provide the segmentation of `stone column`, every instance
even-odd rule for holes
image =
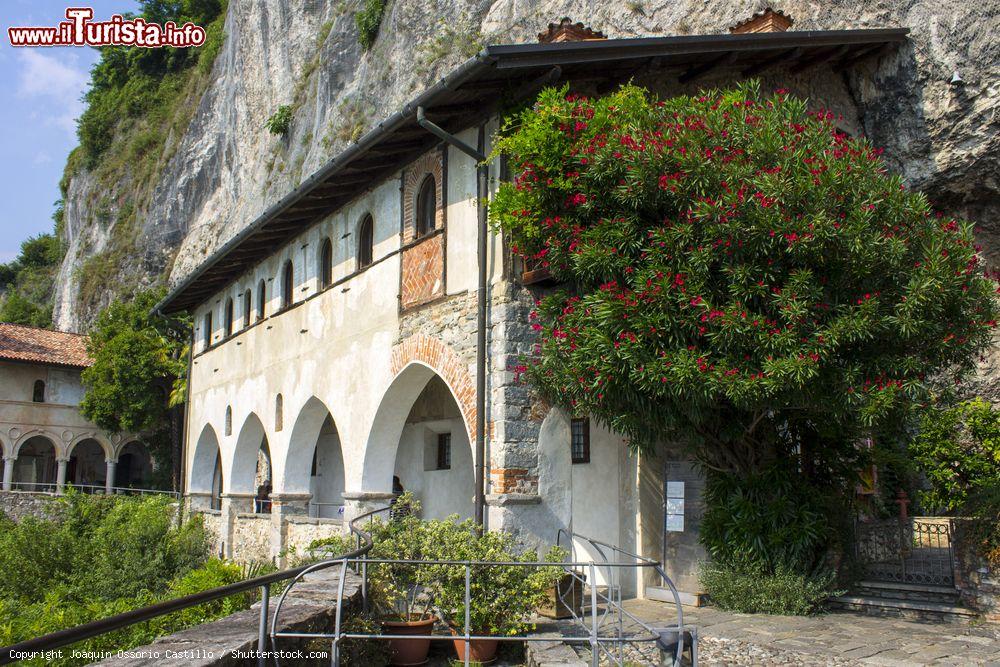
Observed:
[[[349,533],[349,522],[361,515],[371,511],[389,506],[394,496],[391,492],[359,491],[348,491],[341,494],[345,502],[344,515],[344,531]],[[387,518],[387,513],[382,515]]]
[[[106,459],[106,480],[105,493],[109,495],[113,493],[113,489],[115,485],[116,469],[118,460]]]
[[[17,459],[13,456],[3,458],[4,465],[2,483],[2,487],[3,491],[8,491],[12,490],[13,475],[14,469],[14,464]]]
[[[223,493],[221,497],[221,528],[223,544],[223,555],[227,558],[233,558],[233,541],[235,525],[238,513],[249,513],[253,511],[253,504],[254,494],[248,493]]]
[[[66,483],[67,469],[69,459],[61,458],[57,460],[57,469],[56,492],[58,494],[62,494]]]
[[[288,531],[288,516],[308,516],[308,503],[312,495],[308,493],[272,493],[270,497],[271,503],[271,527],[270,531],[271,555],[280,569],[286,565],[287,559],[285,552],[288,545],[287,537]]]

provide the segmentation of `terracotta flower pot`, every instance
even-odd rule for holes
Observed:
[[[487,664],[495,660],[498,649],[499,640],[481,640],[472,640],[468,642],[469,650],[469,658],[471,663]],[[464,634],[464,629],[451,625],[450,628],[454,637],[453,641],[457,655],[458,660],[464,662],[466,655],[466,648],[467,644],[465,640],[460,638]]]
[[[429,639],[390,639],[389,643],[390,653],[390,664],[399,667],[425,664],[431,643]],[[384,634],[401,635],[431,635],[436,618],[432,616],[419,616],[415,615],[408,621],[396,621],[382,620],[382,626]]]

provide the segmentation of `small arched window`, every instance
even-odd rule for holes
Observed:
[[[422,183],[417,195],[416,204],[416,235],[419,237],[430,233],[435,229],[437,204],[436,199],[436,185],[433,175],[428,175]]]
[[[206,349],[211,347],[212,343],[213,327],[213,316],[211,311],[209,311],[204,315],[203,330],[203,342]]]
[[[229,298],[226,303],[225,316],[224,322],[225,326],[225,334],[227,338],[231,336],[233,332],[234,320],[234,306],[233,299]]]
[[[358,241],[357,262],[359,270],[371,265],[373,260],[373,217],[368,213],[362,220],[359,226],[358,233]]]
[[[232,433],[232,410],[231,406],[227,406],[225,417],[225,435],[229,437]]]
[[[32,401],[38,403],[45,403],[45,382],[41,380],[36,380],[34,383]]]
[[[275,404],[275,431],[281,431],[283,428],[283,397],[280,393],[276,395]]]
[[[324,288],[329,287],[333,281],[333,245],[331,239],[327,238],[323,242],[320,254],[320,268],[319,272],[321,287]]]
[[[248,327],[251,323],[252,311],[252,293],[250,289],[247,289],[243,296],[243,322],[242,324],[244,328]]]
[[[257,321],[262,320],[265,316],[266,294],[266,282],[261,278],[258,287]]]
[[[287,308],[291,306],[293,302],[294,274],[292,260],[287,260],[284,266],[282,274],[282,308]]]

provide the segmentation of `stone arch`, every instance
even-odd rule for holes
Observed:
[[[367,491],[386,492],[392,490],[392,468],[385,465],[394,461],[399,437],[412,405],[435,374],[444,381],[458,405],[470,445],[474,446],[476,439],[476,420],[475,389],[466,366],[450,348],[439,340],[423,335],[416,335],[408,338],[394,348],[391,358],[391,366],[394,376],[379,405],[366,443],[362,476],[362,488]]]
[[[66,477],[66,482],[79,488],[88,489],[105,486],[107,481],[107,460],[116,460],[113,448],[99,439],[93,434],[86,434],[75,439],[67,448],[68,463]]]
[[[442,229],[445,224],[444,187],[444,169],[443,150],[435,149],[426,153],[408,167],[404,181],[404,196],[403,200],[404,214],[404,243],[416,239],[416,205],[419,192],[427,177],[434,177],[435,189],[436,211],[434,229]]]
[[[206,424],[200,434],[196,444],[187,483],[189,492],[212,494],[216,468],[221,457],[221,450],[215,429],[210,424]]]
[[[78,444],[88,440],[92,440],[98,443],[104,452],[106,458],[113,461],[117,460],[117,455],[114,446],[106,439],[95,433],[86,433],[78,436],[73,439],[66,448],[65,457],[70,458]]]
[[[0,435],[0,455],[2,455],[2,458],[13,457],[13,446],[9,443],[8,438],[1,434]]]
[[[60,458],[60,449],[59,440],[41,430],[34,430],[23,435],[18,441],[14,449],[16,458],[13,474],[13,488],[17,490],[40,491],[56,489],[57,475],[57,462]]]
[[[21,447],[29,440],[35,437],[42,437],[49,441],[53,447],[57,459],[65,457],[64,448],[61,439],[56,435],[44,429],[34,429],[20,435],[15,442],[13,448],[13,453],[15,457],[19,456]]]
[[[251,412],[247,417],[239,433],[230,463],[228,472],[225,476],[227,493],[246,494],[255,494],[259,452],[267,447],[267,455],[270,459],[269,443],[266,432],[262,422],[256,413]]]
[[[116,474],[115,486],[127,488],[151,488],[152,476],[155,463],[147,445],[138,439],[124,441],[118,451],[118,462]]]
[[[299,411],[291,430],[281,476],[281,492],[290,494],[309,493],[310,470],[316,443],[325,422],[332,413],[322,401],[314,396],[309,398]]]

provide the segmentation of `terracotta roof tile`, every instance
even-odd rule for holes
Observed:
[[[24,361],[80,368],[88,367],[93,363],[86,349],[86,336],[60,331],[54,331],[16,324],[0,322],[0,360]]]

